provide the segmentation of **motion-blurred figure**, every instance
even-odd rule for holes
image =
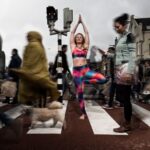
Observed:
[[[34,31],[31,31],[27,33],[27,39],[28,43],[25,47],[23,56],[23,60],[22,65],[20,69],[12,69],[12,71],[16,72],[19,76],[20,77],[19,90],[18,99],[21,103],[30,104],[31,104],[40,97],[44,95],[48,92],[53,100],[58,100],[60,94],[57,89],[57,84],[54,82],[52,80],[49,76],[48,65],[44,47],[42,43],[42,37],[38,32]]]

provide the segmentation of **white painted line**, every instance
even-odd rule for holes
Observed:
[[[146,124],[150,127],[150,111],[147,110],[140,106],[136,104],[132,103],[133,111],[134,114]]]
[[[50,120],[46,122],[45,121],[44,126],[47,126],[45,127],[41,127],[43,124],[40,122],[37,123],[37,128],[29,130],[27,133],[28,134],[61,134],[62,130],[62,126],[63,126],[59,121],[54,128],[50,128],[51,124],[52,126],[53,120]],[[67,107],[68,101],[67,100],[63,100],[63,104],[65,104],[63,106],[62,113],[64,117],[65,120],[65,115]]]
[[[86,103],[86,110],[88,118],[92,128],[94,134],[99,135],[97,134],[108,135],[129,135],[126,133],[117,133],[113,131],[113,129],[119,127],[118,123],[99,105],[94,101],[90,101],[92,100],[84,102]]]
[[[6,105],[7,105],[7,104],[0,102],[0,107],[2,107]]]
[[[22,105],[20,105],[18,106],[13,108],[7,111],[4,112],[8,115],[10,115],[8,116],[12,118],[15,119],[21,115],[22,113],[22,109],[23,109]],[[0,124],[0,128],[2,128],[3,127],[1,123]]]
[[[49,127],[52,125],[53,121],[54,120],[48,120],[50,121],[46,121],[44,124],[44,127],[43,124],[40,122],[37,123],[37,127],[33,129],[31,129],[26,133],[29,134],[61,134],[62,126],[62,125],[59,121],[54,128]]]
[[[57,84],[63,84],[62,78],[58,78],[57,80]]]
[[[18,106],[13,108],[5,112],[5,113],[11,117],[11,118],[15,119],[21,115],[22,113],[23,108],[22,105],[20,105]]]

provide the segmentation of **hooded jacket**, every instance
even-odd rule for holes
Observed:
[[[23,57],[22,65],[20,69],[13,69],[13,71],[17,73],[20,77],[19,92],[18,96],[18,100],[22,102],[23,103],[27,103],[28,101],[35,100],[42,94],[41,91],[45,91],[48,90],[50,94],[50,95],[53,99],[57,100],[60,94],[59,93],[57,90],[57,84],[51,80],[49,76],[47,59],[46,57],[45,50],[42,43],[42,39],[41,35],[37,32],[36,31],[32,31],[27,34],[27,36],[28,44],[26,45],[24,50]]]

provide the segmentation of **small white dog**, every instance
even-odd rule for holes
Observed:
[[[66,127],[66,122],[61,111],[60,111],[63,107],[63,106],[60,102],[54,101],[50,103],[49,103],[46,108],[35,108],[28,106],[23,106],[26,114],[30,115],[31,117],[31,124],[30,128],[35,128],[38,121],[39,121],[43,122],[44,125],[44,122],[50,120],[51,119],[53,119],[53,125],[52,123],[51,127],[55,127],[58,121],[62,123],[63,125],[64,130]]]

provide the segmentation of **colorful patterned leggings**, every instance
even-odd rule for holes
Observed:
[[[77,66],[73,67],[73,74],[75,85],[77,90],[77,94],[80,106],[80,108],[83,114],[86,114],[84,101],[83,98],[84,87],[84,83],[94,83],[92,84],[96,83],[103,84],[107,82],[107,79],[101,74],[91,70],[90,69],[87,65],[83,65],[85,66]]]

